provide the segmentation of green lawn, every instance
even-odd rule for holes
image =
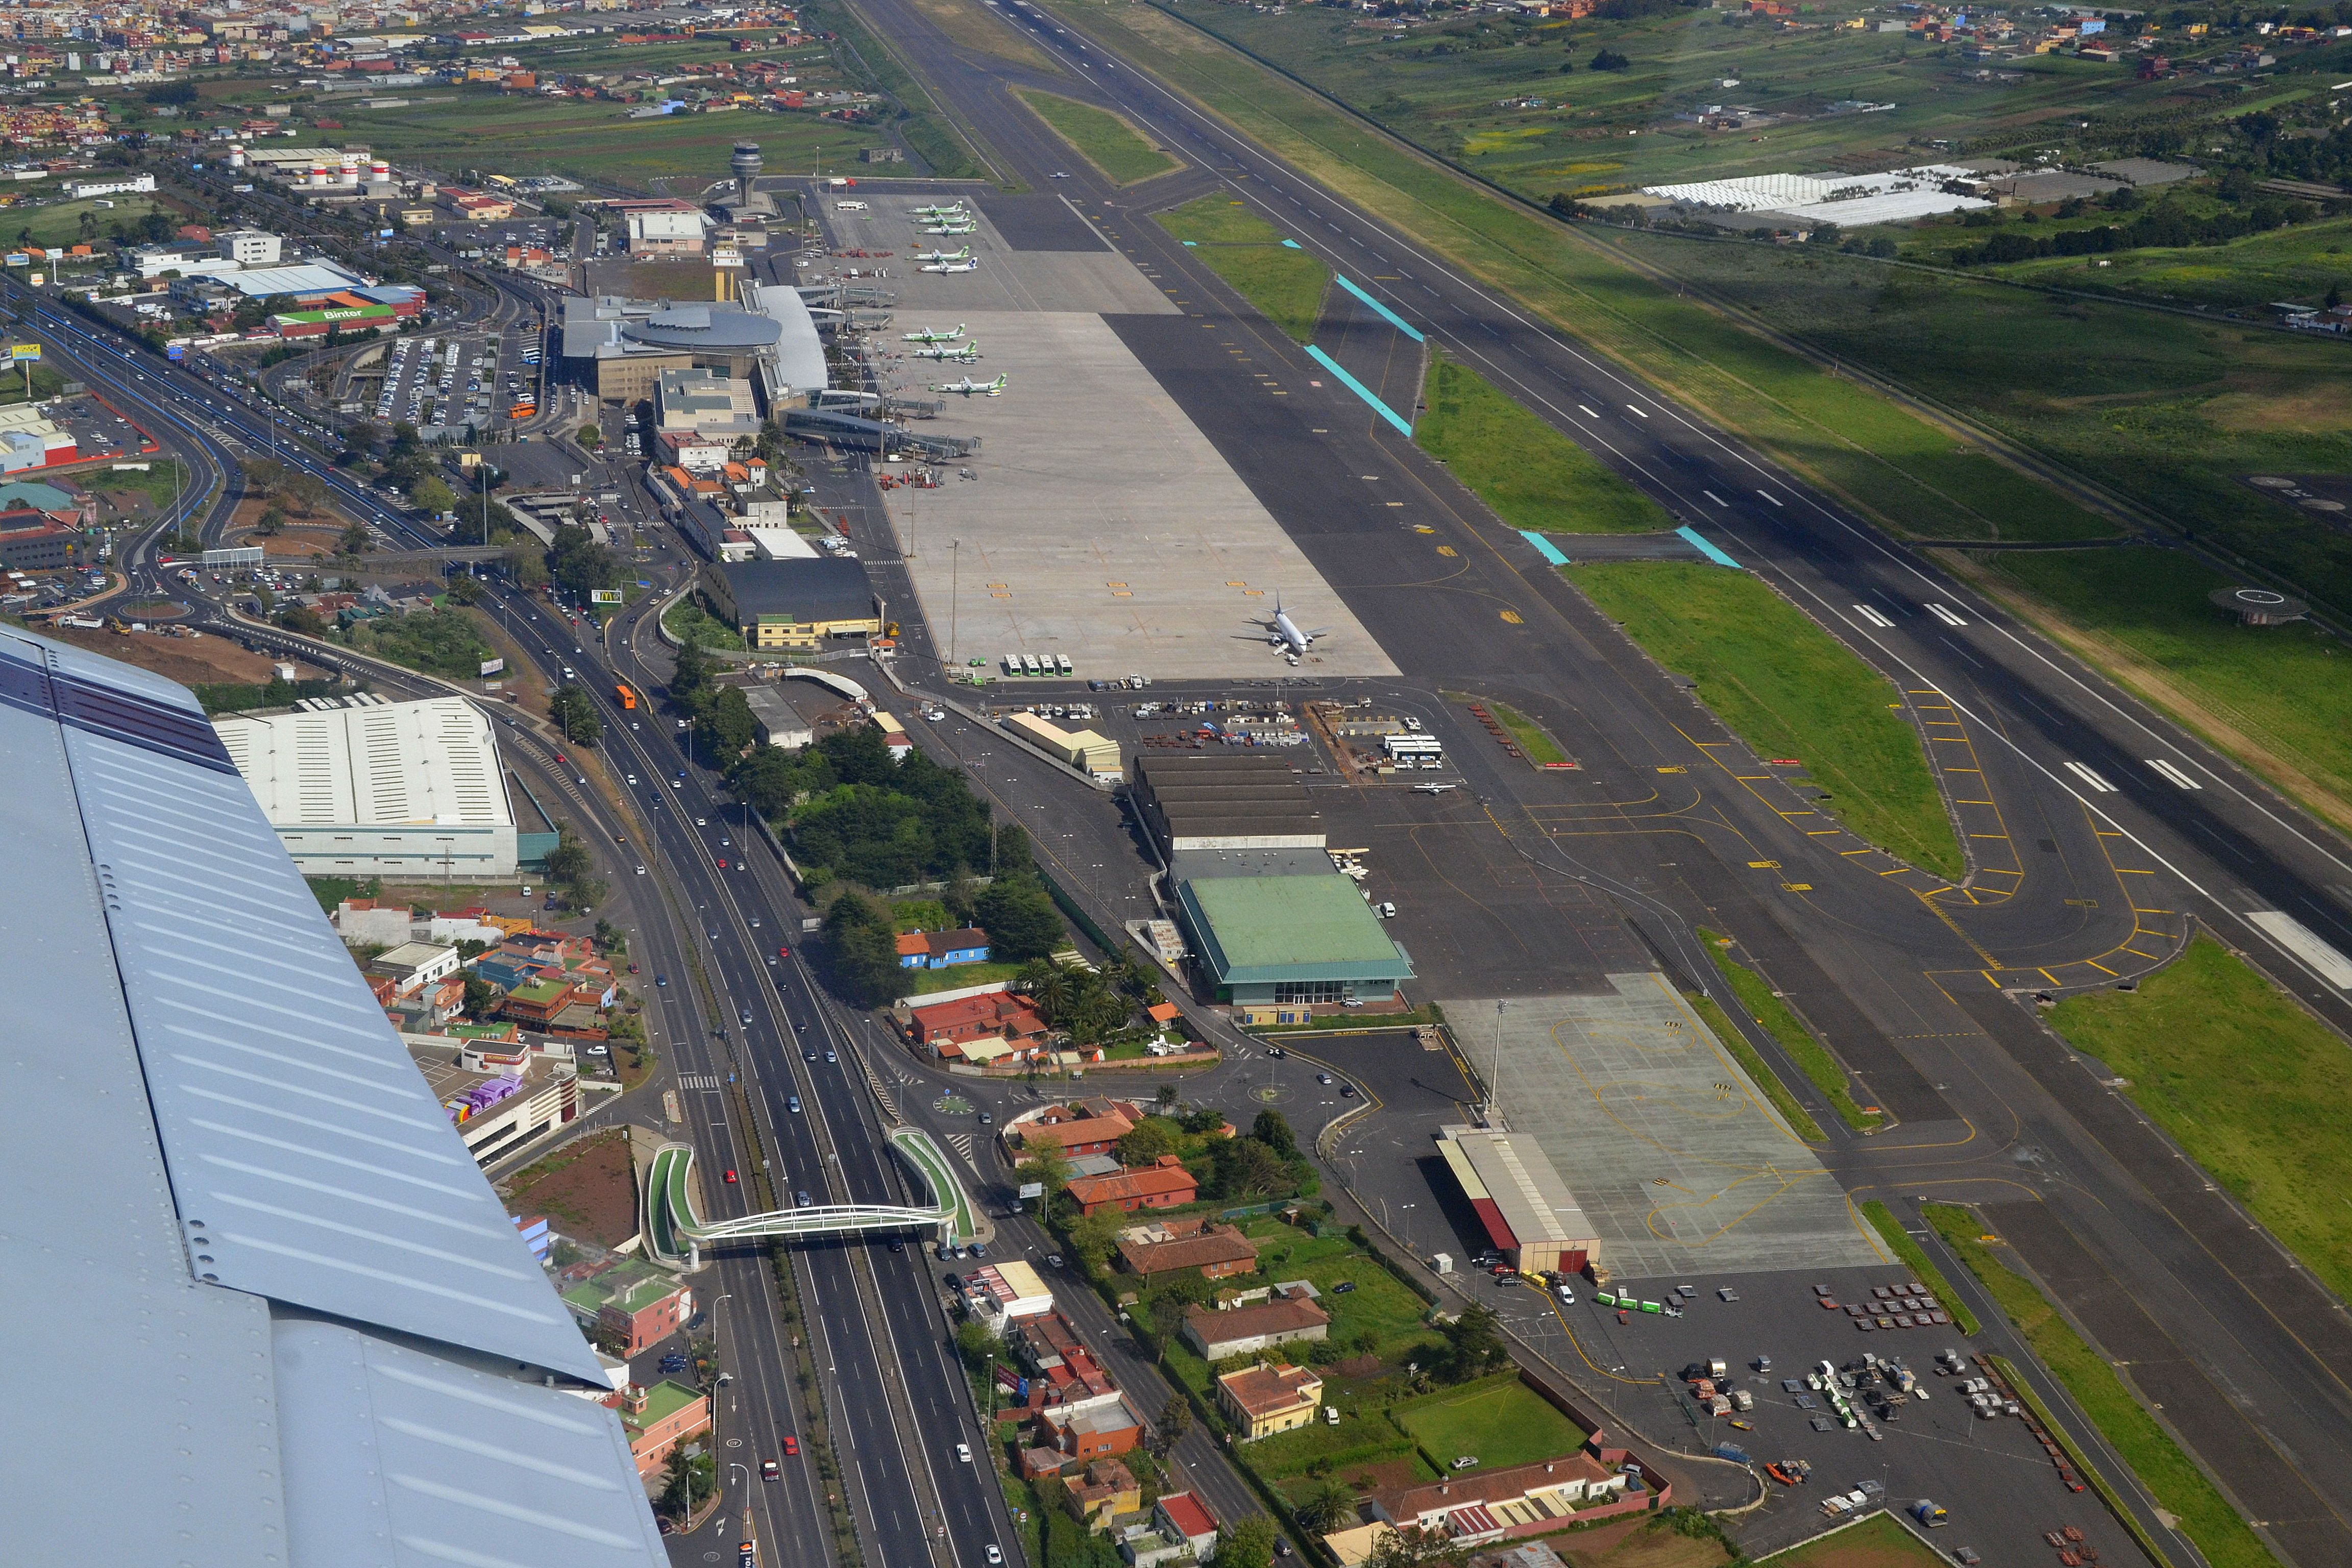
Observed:
[[[1311,254],[1282,246],[1280,233],[1238,203],[1212,195],[1156,216],[1156,220],[1177,239],[1191,243],[1206,264],[1277,327],[1301,343],[1312,341],[1332,270]]]
[[[1907,1564],[1916,1568],[1941,1567],[1947,1561],[1891,1515],[1881,1512],[1849,1527],[1795,1548],[1758,1560],[1775,1568],[1900,1568]]]
[[[1824,805],[1855,833],[1910,862],[1955,879],[1963,874],[1963,857],[1915,730],[1895,710],[1896,689],[1747,572],[1686,563],[1624,563],[1564,568],[1564,574],[1664,667],[1695,680],[1701,700],[1762,757],[1797,756],[1829,795]]]
[[[1432,1462],[1444,1468],[1457,1456],[1475,1456],[1485,1469],[1528,1464],[1576,1453],[1589,1435],[1510,1373],[1458,1388],[1446,1390],[1391,1406],[1391,1419],[1417,1440]]]
[[[1694,993],[1685,998],[1800,1138],[1814,1143],[1826,1142],[1825,1132],[1715,1001]]]
[[[1972,1335],[1979,1331],[1980,1324],[1971,1310],[1962,1302],[1931,1258],[1884,1201],[1869,1200],[1859,1206],[1890,1248],[1912,1269],[1916,1280],[1927,1286],[1937,1300],[1947,1309],[1963,1333]]]
[[[1928,537],[2071,537],[2110,531],[2080,507],[1849,379],[1834,375],[1641,270],[1580,226],[1564,226],[1496,196],[1393,142],[1157,8],[1089,0],[1066,0],[1058,8],[1111,46],[1308,174],[1419,238],[1473,276],[1517,298],[1553,324],[1746,437],[1889,526]]]
[[[1853,1100],[1848,1074],[1759,973],[1728,956],[1720,935],[1701,929],[1703,942],[1719,972],[1750,1017],[1766,1028],[1851,1128],[1863,1131],[1881,1126],[1885,1116],[1875,1109],[1865,1109]]]
[[[1570,759],[1550,735],[1533,721],[1506,704],[1491,701],[1486,704],[1491,714],[1512,736],[1530,761],[1538,764],[1568,763]]]
[[[1424,386],[1425,411],[1414,426],[1414,438],[1513,528],[1560,533],[1608,533],[1670,531],[1676,525],[1665,510],[1570,439],[1468,367],[1442,354],[1432,357]]]
[[[2269,980],[2210,938],[2199,938],[2174,963],[2144,980],[2136,993],[2092,992],[2067,998],[2049,1014],[2049,1022],[2076,1047],[2095,1057],[2129,1082],[2128,1095],[2338,1296],[2352,1293],[2352,1125],[2323,1109],[2352,1102],[2352,1054],[2330,1030],[2278,992]]]
[[[910,969],[901,971],[899,983],[903,995],[917,995],[1016,979],[1023,966],[1019,963],[992,962],[961,964],[942,969]]]
[[[2340,640],[2307,625],[2249,629],[2208,604],[2206,595],[2231,581],[2176,552],[2131,546],[2118,551],[2001,552],[1979,578],[1997,589],[2022,589],[2081,631],[2075,646],[2135,691],[2149,699],[2304,805],[2343,827],[2352,827],[2352,654]]]
[[[1374,1352],[1388,1362],[1408,1358],[1413,1349],[1433,1338],[1423,1321],[1429,1306],[1378,1262],[1343,1237],[1313,1237],[1277,1220],[1265,1219],[1245,1227],[1245,1233],[1260,1246],[1260,1277],[1269,1282],[1304,1277],[1322,1292],[1319,1303],[1332,1317],[1328,1339],[1353,1351],[1364,1335],[1370,1335]],[[1343,1294],[1333,1291],[1344,1280],[1356,1288]]]
[[[662,624],[670,633],[682,640],[691,634],[704,647],[739,651],[746,649],[741,635],[726,623],[708,614],[692,595],[681,598],[663,613]]]
[[[1034,89],[1015,89],[1016,95],[1067,142],[1117,184],[1131,184],[1178,167],[1178,161],[1155,145],[1123,117],[1092,105]]]
[[[2056,1311],[2032,1281],[2012,1269],[1980,1237],[1986,1227],[1972,1209],[1927,1204],[1922,1215],[1992,1294],[2037,1358],[2054,1374],[2161,1507],[2180,1518],[2180,1527],[2212,1568],[2278,1568],[2277,1561],[2200,1469],[2138,1402],[2106,1360],[2093,1350]]]

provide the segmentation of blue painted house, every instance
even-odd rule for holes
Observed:
[[[989,957],[989,940],[985,931],[975,928],[950,931],[913,931],[897,936],[898,960],[901,967],[939,969],[962,964],[986,962]]]

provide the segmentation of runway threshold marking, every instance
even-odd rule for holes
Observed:
[[[2085,765],[2078,762],[2068,760],[2063,765],[2080,779],[2089,787],[2097,793],[2116,793],[2116,787],[2098,773]]]
[[[2201,790],[2201,784],[2177,766],[2163,759],[2147,759],[2148,766],[2168,781],[2183,790]]]
[[[2249,911],[2245,919],[2309,965],[2329,984],[2339,989],[2352,989],[2352,961],[2294,917],[2281,910]]]
[[[1853,607],[1858,614],[1872,626],[1883,629],[1892,629],[1895,623],[1880,612],[1866,604],[1856,604]]]
[[[1966,626],[1969,623],[1941,603],[1928,603],[1926,608],[1946,626],[1956,627]]]

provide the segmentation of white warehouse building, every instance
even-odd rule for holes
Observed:
[[[291,711],[266,716],[224,715],[214,721],[224,746],[300,871],[307,876],[382,876],[414,881],[476,882],[510,879],[518,874],[517,828],[489,719],[459,697],[396,703],[362,693],[339,704],[320,699]]]

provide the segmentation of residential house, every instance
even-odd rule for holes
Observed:
[[[986,962],[990,952],[988,936],[984,931],[970,928],[950,931],[915,931],[898,934],[896,942],[900,967],[912,969],[940,969],[958,965]]]
[[[677,1331],[694,1311],[693,1291],[677,1279],[645,1263],[624,1261],[563,1291],[562,1296],[575,1316],[590,1328],[609,1331],[620,1343],[622,1356],[633,1358]]]
[[[1368,1501],[1374,1521],[1398,1529],[1415,1528],[1447,1537],[1455,1545],[1473,1546],[1516,1536],[1547,1534],[1575,1521],[1656,1507],[1662,1499],[1636,1469],[1612,1469],[1590,1450],[1499,1470],[1459,1476],[1431,1484],[1376,1490]]]
[[[901,1026],[912,1044],[929,1047],[940,1058],[985,1061],[1010,1054],[1017,1055],[1043,1044],[1049,1029],[1043,1014],[1027,995],[1010,991],[994,991],[908,1009],[903,1014]]]
[[[1175,1154],[1166,1154],[1149,1166],[1124,1169],[1108,1175],[1071,1179],[1066,1191],[1087,1216],[1104,1211],[1130,1212],[1139,1209],[1171,1208],[1197,1201],[1199,1182]]]
[[[709,1429],[710,1423],[709,1397],[700,1391],[672,1380],[665,1380],[649,1388],[631,1384],[610,1401],[618,1409],[640,1477],[650,1478],[663,1470],[671,1452],[683,1442]]]
[[[1052,1311],[1055,1304],[1050,1290],[1031,1265],[1016,1260],[983,1266],[964,1278],[965,1305],[973,1320],[985,1324],[1000,1340],[1015,1321]]]
[[[1214,1363],[1231,1356],[1262,1352],[1292,1342],[1320,1342],[1327,1338],[1331,1317],[1301,1291],[1287,1295],[1277,1292],[1271,1300],[1223,1310],[1197,1305],[1187,1310],[1181,1331],[1184,1340],[1207,1362]]]
[[[1154,1504],[1155,1521],[1186,1544],[1197,1561],[1206,1563],[1214,1549],[1221,1528],[1196,1494],[1186,1491],[1165,1495]]]
[[[1066,1483],[1065,1499],[1072,1513],[1093,1533],[1109,1530],[1116,1516],[1138,1512],[1142,1507],[1140,1485],[1128,1467],[1117,1458],[1099,1458],[1087,1465],[1080,1478]]]
[[[1197,1268],[1211,1280],[1256,1272],[1256,1247],[1235,1227],[1227,1224],[1204,1228],[1202,1221],[1164,1223],[1122,1231],[1117,1247],[1121,1267],[1149,1281],[1190,1268]]]
[[[1309,1370],[1284,1363],[1274,1365],[1261,1364],[1222,1375],[1216,1380],[1219,1408],[1241,1429],[1243,1441],[1253,1441],[1307,1425],[1316,1415],[1324,1380]]]
[[[1141,1424],[1118,1397],[1108,1403],[1074,1410],[1052,1406],[1040,1413],[1038,1419],[1042,1434],[1050,1437],[1052,1445],[1076,1460],[1086,1461],[1133,1452],[1140,1444],[1144,1434]]]
[[[1129,1102],[1096,1099],[1066,1105],[1054,1105],[1015,1120],[1005,1128],[1003,1137],[1017,1158],[1044,1150],[1052,1150],[1069,1157],[1107,1153],[1142,1120],[1143,1112]]]
[[[423,942],[404,942],[372,960],[368,967],[372,973],[394,978],[395,996],[413,996],[427,986],[455,975],[459,968],[459,955],[455,948]]]

